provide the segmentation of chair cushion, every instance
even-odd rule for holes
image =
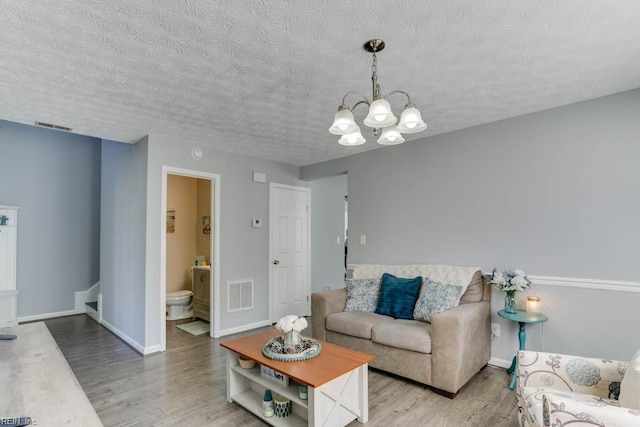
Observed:
[[[582,400],[576,399],[575,396],[564,394],[543,394],[543,410],[542,417],[546,427],[548,425],[559,426],[588,426],[617,427],[640,426],[640,411],[629,410],[628,408],[623,408],[616,405],[612,406],[609,402],[592,396],[592,399]]]
[[[382,276],[382,281],[380,295],[377,308],[375,312],[382,315],[391,316],[395,318],[406,319],[412,320],[414,308],[422,282],[422,277],[417,277],[410,279],[404,278],[400,278],[385,272]]]
[[[401,319],[397,319],[392,322],[381,322],[374,325],[372,329],[372,341],[376,343],[381,344],[400,349],[409,350],[427,354],[431,354],[431,325],[426,323],[412,320]]]
[[[345,311],[352,311],[375,312],[378,302],[381,285],[381,279],[352,279],[348,278],[344,280],[347,290],[347,297]]]
[[[426,278],[421,288],[420,293],[414,308],[413,317],[415,320],[419,320],[427,322],[431,322],[432,317],[437,314],[448,310],[459,305],[460,300],[463,290],[462,286],[439,283]]]
[[[633,357],[620,384],[620,391],[619,400],[622,407],[640,410],[640,349]]]
[[[374,313],[353,311],[349,312],[348,311],[330,314],[326,318],[326,329],[332,331],[355,337],[367,339],[371,340],[373,326],[382,322],[393,322],[393,318]]]
[[[524,416],[530,424],[543,426],[543,396],[553,396],[555,400],[561,400],[570,399],[577,402],[584,402],[591,405],[600,405],[604,404],[612,406],[619,406],[619,401],[612,399],[608,399],[585,393],[566,391],[542,387],[522,387],[517,390],[524,403]]]

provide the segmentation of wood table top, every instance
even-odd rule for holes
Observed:
[[[273,337],[282,333],[274,329],[238,339],[222,342],[221,346],[241,355],[250,358],[260,364],[278,371],[297,381],[316,388],[342,375],[374,360],[375,356],[353,350],[320,340],[316,340],[322,345],[321,353],[314,358],[302,361],[279,361],[268,358],[262,354],[262,348]]]

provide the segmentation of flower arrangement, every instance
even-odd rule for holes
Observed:
[[[275,328],[285,333],[293,331],[298,332],[298,333],[308,327],[307,320],[303,317],[299,317],[295,315],[288,315],[283,317],[276,323]]]
[[[523,291],[529,288],[531,283],[522,270],[515,269],[504,271],[494,268],[491,279],[491,283],[496,290],[510,293],[514,293],[518,291]]]

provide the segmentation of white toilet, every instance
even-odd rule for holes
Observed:
[[[167,292],[166,295],[166,314],[167,312],[166,320],[178,320],[193,317],[192,291],[188,290],[179,290],[181,291]]]

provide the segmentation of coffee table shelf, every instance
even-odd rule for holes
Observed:
[[[260,376],[259,365],[253,368],[246,369],[237,364],[237,354],[234,353],[228,360],[231,363],[229,367],[229,388],[228,392],[231,399],[259,417],[264,421],[271,425],[276,426],[299,427],[308,425],[308,407],[307,402],[299,399],[297,389],[297,383],[290,381],[288,388]],[[274,393],[292,401],[293,413],[286,417],[264,417],[262,411],[262,401],[265,389],[269,389]]]
[[[233,400],[240,405],[254,414],[267,423],[274,426],[293,427],[307,427],[307,420],[302,418],[294,413],[286,417],[280,418],[274,415],[271,417],[264,417],[262,414],[262,396],[257,392],[251,389],[249,389],[233,396],[232,395]]]
[[[264,378],[260,375],[259,366],[249,369],[242,368],[238,365],[234,365],[230,368],[236,373],[247,378],[263,387],[276,391],[280,395],[290,400],[306,409],[308,408],[307,401],[299,398],[297,384],[293,381],[291,381],[288,388],[285,388],[278,384],[270,380]],[[260,396],[260,403],[262,400],[262,396]]]

